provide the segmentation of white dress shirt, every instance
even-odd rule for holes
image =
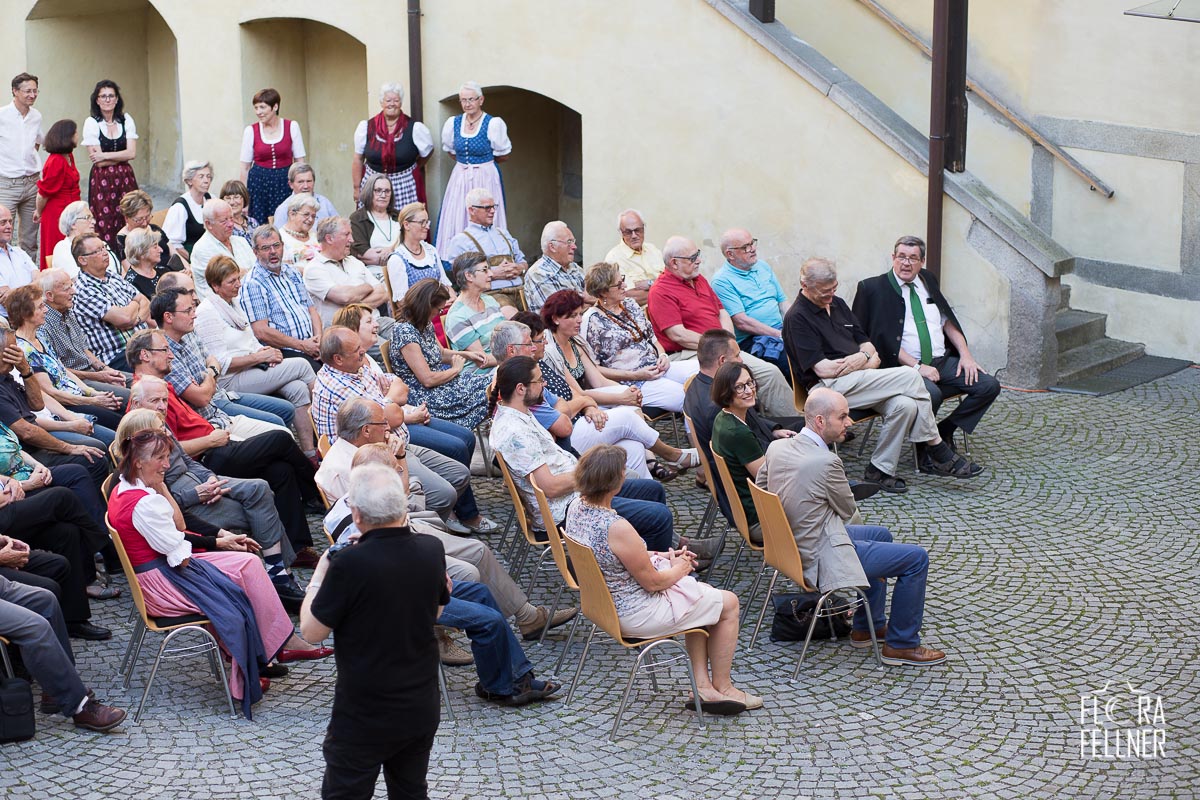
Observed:
[[[929,293],[918,276],[912,283],[922,304],[929,333],[932,351],[931,358],[939,358],[945,355],[946,350],[942,316],[936,304],[930,301]],[[900,283],[901,295],[905,302],[905,318],[901,344],[902,349],[919,361],[921,357],[921,348],[915,320],[913,316],[907,283]]]
[[[377,288],[381,283],[360,260],[350,254],[340,262],[331,260],[323,255],[317,255],[304,270],[304,285],[313,299],[324,326],[330,326],[334,316],[344,304],[333,302],[326,299],[330,289],[339,286],[351,286],[367,284]]]
[[[44,142],[44,137],[41,127],[42,114],[36,109],[32,107],[23,118],[12,102],[0,108],[0,178],[19,178],[39,174],[41,170],[41,163],[36,147]]]

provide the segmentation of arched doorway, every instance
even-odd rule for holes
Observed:
[[[540,257],[540,238],[543,225],[559,218],[570,226],[578,242],[577,259],[584,259],[582,204],[582,181],[581,114],[543,94],[508,86],[484,87],[486,112],[505,119],[513,145],[513,154],[501,166],[509,230],[518,240],[530,263]],[[441,127],[447,119],[461,112],[456,93],[440,101],[440,118],[430,126],[439,153]],[[453,159],[442,152],[436,195],[440,198],[454,165]]]
[[[89,113],[89,97],[96,82],[107,77],[120,85],[126,113],[132,116],[139,135],[137,157],[133,164],[140,185],[157,197],[177,195],[182,165],[176,39],[174,33],[148,0],[98,0],[74,3],[39,0],[26,19],[26,37],[29,71],[39,76],[41,92],[37,106],[43,115],[45,129],[58,119],[71,118],[81,125]],[[82,147],[75,155],[86,183],[88,158]]]
[[[348,215],[354,208],[350,186],[351,143],[355,127],[368,111],[366,48],[362,42],[339,29],[313,20],[290,18],[273,18],[241,23],[243,108],[246,125],[254,121],[250,100],[262,88],[273,87],[282,95],[280,115],[300,123],[307,153],[306,161],[313,165],[317,180],[316,190],[329,198],[341,214]]]

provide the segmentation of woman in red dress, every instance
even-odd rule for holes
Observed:
[[[43,167],[41,178],[37,182],[38,193],[34,218],[40,225],[40,243],[38,269],[45,269],[47,257],[51,255],[55,246],[64,236],[59,227],[59,218],[66,206],[81,199],[80,174],[75,165],[73,151],[77,145],[77,125],[73,120],[65,119],[55,122],[45,137],[44,146],[49,155]]]

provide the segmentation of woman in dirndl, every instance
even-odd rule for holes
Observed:
[[[117,232],[125,225],[120,206],[120,200],[126,193],[140,188],[130,162],[136,157],[137,131],[132,117],[124,113],[124,104],[118,84],[105,78],[97,83],[90,97],[90,115],[84,122],[81,144],[86,148],[92,163],[88,187],[88,202],[95,220],[95,231],[110,248],[115,244]]]
[[[477,82],[468,81],[459,88],[459,100],[464,112],[447,120],[442,130],[442,146],[444,151],[455,156],[456,162],[443,196],[436,234],[436,247],[440,253],[449,252],[450,241],[465,229],[468,223],[466,196],[471,189],[478,187],[488,189],[497,204],[493,225],[507,231],[502,180],[497,163],[508,159],[512,146],[504,120],[484,113],[482,108],[484,97],[481,86]]]
[[[402,112],[403,88],[397,83],[384,83],[380,89],[380,113],[372,118],[360,121],[354,133],[353,141],[355,154],[352,165],[353,192],[356,203],[360,208],[371,203],[371,197],[362,195],[362,188],[367,180],[377,174],[385,175],[392,187],[394,208],[399,208],[413,202],[425,202],[426,196],[423,176],[419,168],[428,160],[433,148],[432,132],[422,123],[411,119]]]
[[[279,92],[271,87],[255,93],[252,102],[258,122],[246,127],[243,134],[240,157],[242,164],[241,181],[247,185],[251,200],[249,215],[265,223],[279,205],[293,193],[288,183],[288,169],[294,163],[304,163],[306,155],[299,125],[296,121],[282,118],[278,115],[281,100]]]

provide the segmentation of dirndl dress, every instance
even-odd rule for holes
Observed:
[[[268,143],[263,141],[260,122],[250,126],[253,134],[253,162],[248,172],[247,185],[251,200],[248,215],[258,220],[267,220],[274,212],[276,208],[293,194],[288,183],[288,170],[295,160],[291,132],[292,121],[281,118],[282,136],[278,142]]]
[[[465,229],[468,223],[466,196],[471,189],[481,187],[489,190],[497,204],[496,213],[493,224],[503,230],[508,230],[502,180],[488,132],[492,120],[503,121],[485,113],[476,133],[468,138],[462,134],[462,115],[453,117],[453,152],[457,161],[444,192],[437,226],[435,246],[440,253],[449,252],[450,241]]]
[[[133,168],[128,161],[105,166],[93,166],[90,172],[88,188],[88,202],[95,221],[95,231],[111,249],[115,247],[117,234],[126,224],[119,206],[121,198],[127,193],[139,188]],[[106,135],[107,125],[101,120],[97,125],[98,143],[102,152],[119,152],[126,149],[130,138],[137,139],[136,128],[130,137],[129,131],[133,126],[133,120],[126,114],[117,138],[110,138]],[[91,143],[85,140],[84,145]]]

